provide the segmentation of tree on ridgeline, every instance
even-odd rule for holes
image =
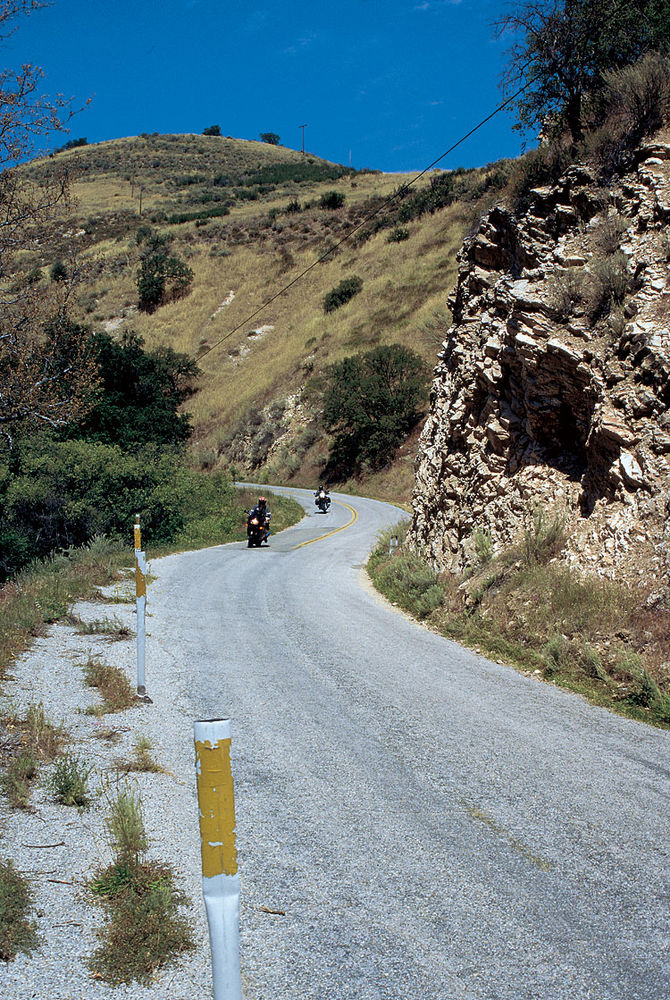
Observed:
[[[670,45],[670,5],[667,0],[523,0],[512,5],[510,9],[496,24],[499,36],[512,38],[503,85],[504,93],[511,94],[525,88],[516,100],[517,128],[524,130],[554,128],[558,133],[566,126],[574,142],[581,140],[584,129],[584,98],[602,88],[606,74],[635,62],[649,52],[667,53]]]

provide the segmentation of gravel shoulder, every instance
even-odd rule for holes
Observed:
[[[192,751],[192,719],[184,696],[187,680],[178,656],[151,637],[151,608],[147,616],[149,692],[155,702],[98,718],[84,713],[88,706],[101,702],[98,693],[84,684],[83,667],[90,655],[124,670],[134,686],[136,679],[134,604],[81,604],[72,609],[85,621],[114,616],[133,631],[133,638],[115,642],[96,635],[81,635],[71,626],[57,624],[14,664],[1,705],[24,714],[29,704],[43,702],[48,719],[62,724],[71,738],[66,748],[94,768],[89,781],[94,794],[92,806],[81,810],[52,803],[46,784],[51,768],[44,766],[32,791],[30,812],[9,809],[4,798],[0,804],[0,856],[11,857],[33,886],[40,947],[29,956],[21,955],[7,965],[0,963],[0,996],[20,1000],[48,997],[53,1000],[166,998],[190,1000],[211,995],[207,929],[201,899],[199,838]],[[181,877],[180,884],[193,902],[190,914],[194,922],[197,950],[160,972],[150,988],[134,984],[115,988],[93,979],[85,962],[97,946],[95,931],[102,921],[102,910],[89,897],[84,884],[94,871],[112,861],[104,827],[105,803],[119,781],[141,791],[145,823],[151,842],[149,856],[170,862]],[[137,735],[150,737],[154,756],[167,773],[119,775],[114,762],[131,757]],[[134,593],[133,579],[106,590]],[[103,729],[117,730],[117,742],[99,738]]]

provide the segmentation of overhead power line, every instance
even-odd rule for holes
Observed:
[[[399,188],[376,208],[370,211],[337,242],[317,258],[290,281],[266,300],[244,319],[212,345],[198,355],[199,361],[248,324],[277,299],[302,279],[312,270],[328,258],[395,200],[402,198],[409,189],[453,151],[520,96],[534,81],[531,79],[471,129],[413,178]]]

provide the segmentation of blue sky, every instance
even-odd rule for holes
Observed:
[[[53,6],[21,19],[18,31],[3,43],[3,65],[13,67],[27,61],[41,66],[46,74],[45,93],[61,92],[80,104],[90,97],[92,103],[71,124],[70,138],[86,137],[91,142],[148,132],[175,133],[200,132],[209,125],[220,124],[223,134],[255,140],[264,131],[278,132],[284,145],[300,149],[302,124],[306,124],[305,146],[316,155],[342,163],[391,171],[423,169],[502,101],[498,84],[507,45],[495,38],[491,24],[503,9],[503,0],[341,0],[333,5],[305,0],[271,3],[266,0],[116,0],[115,4],[89,0],[54,0]],[[443,163],[443,168],[477,165],[521,152],[521,137],[511,129],[512,119],[504,111]],[[68,137],[58,137],[53,145],[61,145]]]

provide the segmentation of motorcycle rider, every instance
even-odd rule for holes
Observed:
[[[248,515],[247,526],[253,518],[257,518],[259,522],[263,527],[265,532],[263,540],[268,544],[268,540],[270,533],[270,522],[271,514],[267,504],[267,500],[265,496],[259,496],[257,505],[250,510]]]
[[[331,501],[330,502],[329,491],[323,485],[319,485],[318,489],[314,492],[315,503],[321,510],[325,512],[329,506]]]

